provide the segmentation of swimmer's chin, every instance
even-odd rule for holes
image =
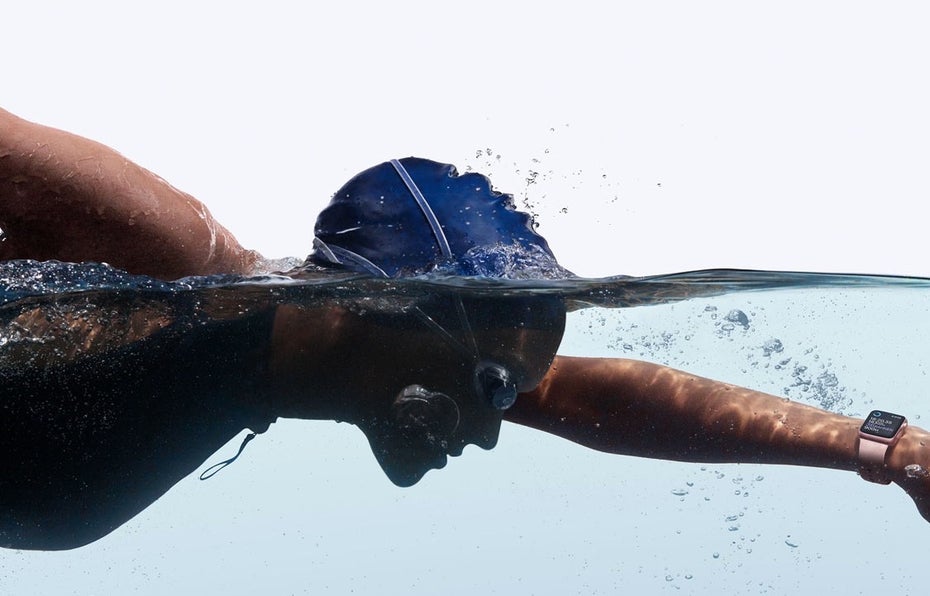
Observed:
[[[399,448],[389,457],[377,457],[379,464],[392,483],[399,487],[405,488],[415,485],[432,470],[439,470],[445,468],[448,463],[449,457],[459,457],[467,445],[463,443],[449,446],[447,450],[426,455],[420,450]],[[493,448],[496,440],[486,446],[478,445],[483,449],[488,450]]]
[[[456,449],[444,441],[416,441],[401,433],[390,432],[390,428],[379,427],[375,425],[366,425],[361,427],[365,433],[375,459],[391,482],[400,487],[408,487],[418,483],[430,470],[445,468],[449,454],[457,455]]]

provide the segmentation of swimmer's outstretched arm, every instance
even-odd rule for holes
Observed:
[[[0,109],[0,228],[3,232],[0,248],[0,260],[23,258],[77,262],[102,261],[133,273],[142,273],[165,279],[217,273],[249,273],[260,258],[258,254],[244,249],[228,231],[215,220],[203,204],[104,145],[66,132],[29,122]]]
[[[538,389],[521,396],[505,416],[508,420],[543,430],[598,450],[619,454],[697,462],[790,464],[856,471],[859,421],[775,396],[700,377],[663,366],[634,360],[557,357]],[[930,471],[930,432],[909,425],[898,444],[890,450],[886,466],[893,480],[911,495],[922,515],[930,521],[930,479],[925,475],[909,477],[904,468],[914,463]]]

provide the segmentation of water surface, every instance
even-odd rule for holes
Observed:
[[[493,593],[612,592],[632,588],[655,592],[772,593],[875,589],[915,584],[924,556],[914,545],[924,542],[927,528],[905,496],[893,488],[872,486],[849,473],[771,466],[682,464],[603,455],[530,430],[505,425],[498,447],[489,453],[473,448],[411,489],[397,489],[381,475],[360,433],[345,424],[286,420],[253,442],[241,460],[206,484],[192,475],[118,530],[85,548],[59,553],[0,551],[0,582],[12,593],[58,592],[66,584],[76,593],[107,592],[131,586],[143,593],[271,589],[281,592],[378,592],[387,586],[411,593]],[[457,279],[375,280],[357,277],[294,280],[281,277],[188,279],[170,283],[129,276],[103,267],[17,263],[0,266],[0,321],[40,304],[119,315],[127,306],[193,305],[219,298],[245,310],[270,301],[351,301],[389,310],[428,295],[541,294],[563,296],[572,310],[560,354],[643,358],[858,416],[874,406],[904,413],[918,426],[927,407],[930,304],[929,280],[894,277],[734,271],[713,271],[640,278],[490,282]],[[868,540],[882,541],[888,554],[881,573],[849,573],[872,563],[861,547]],[[0,362],[18,344],[47,341],[6,332],[0,339]],[[112,575],[89,577],[81,571],[90,560],[113,569]],[[236,452],[241,436],[219,451],[217,461]]]

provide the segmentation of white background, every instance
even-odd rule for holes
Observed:
[[[13,3],[2,10],[0,105],[18,115],[103,141],[202,200],[245,244],[273,257],[308,253],[315,214],[351,174],[392,157],[419,155],[490,173],[496,186],[531,206],[562,264],[583,275],[648,274],[714,267],[861,272],[929,276],[924,203],[930,193],[930,44],[928,11],[922,3],[836,2],[461,3],[401,2],[307,3],[159,3],[146,10],[119,3]],[[724,523],[713,514],[661,505],[671,488],[661,481],[646,492],[656,464],[614,459],[589,460],[552,442],[553,464],[519,458],[531,483],[507,482],[486,490],[512,493],[499,506],[490,492],[468,498],[495,523],[446,519],[434,505],[479,479],[487,466],[515,465],[505,446],[487,455],[470,450],[429,484],[401,492],[381,479],[358,435],[305,424],[291,429],[292,436],[321,432],[315,443],[296,444],[282,431],[251,454],[254,467],[270,459],[271,478],[248,476],[236,487],[184,483],[122,531],[81,552],[50,555],[0,553],[0,582],[38,593],[100,593],[128,586],[140,592],[203,590],[338,593],[346,591],[612,593],[621,588],[799,594],[843,577],[848,592],[859,586],[855,542],[835,538],[836,528],[862,524],[824,501],[852,489],[855,477],[836,488],[817,488],[827,473],[793,471],[796,491],[820,505],[776,520],[813,528],[813,549],[785,547],[781,535],[756,557],[731,558],[721,569],[700,546],[670,545],[664,538],[692,534],[699,543]],[[899,566],[902,550],[874,562],[913,594],[917,579]],[[759,505],[758,524],[792,498],[774,495]],[[917,524],[907,503],[890,513],[887,524]],[[539,439],[513,431],[511,446],[541,450]],[[294,501],[334,524],[294,519]],[[497,553],[498,529],[526,549]],[[599,499],[622,493],[634,496],[609,511]],[[571,517],[590,500],[598,504],[597,515]],[[359,517],[339,531],[335,509]],[[855,502],[883,493],[856,487]],[[928,349],[919,343],[909,350],[918,362]],[[603,556],[578,562],[586,548]],[[240,474],[259,474],[243,461]],[[789,532],[769,526],[763,536]]]
[[[923,202],[928,197],[930,152],[927,17],[921,3],[645,3],[607,8],[599,3],[327,3],[324,7],[297,9],[286,3],[166,3],[150,9],[91,3],[5,7],[2,103],[16,114],[101,140],[203,200],[246,244],[272,256],[306,254],[316,213],[348,176],[385,159],[413,154],[493,172],[497,187],[540,203],[542,229],[566,265],[586,275],[655,273],[714,266],[930,274],[925,258]],[[488,169],[475,152],[490,148],[500,165]],[[537,184],[526,187],[529,170],[540,171]]]

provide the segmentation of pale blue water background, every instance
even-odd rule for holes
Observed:
[[[11,594],[208,593],[464,594],[669,593],[867,593],[878,589],[917,594],[923,583],[923,545],[930,529],[899,489],[868,484],[851,473],[780,466],[687,464],[605,455],[538,432],[505,424],[498,448],[488,453],[473,447],[410,489],[395,488],[381,473],[361,432],[346,424],[282,420],[253,442],[240,460],[208,483],[189,476],[132,521],[96,543],[68,552],[0,551],[0,591]],[[922,425],[930,389],[926,361],[930,331],[930,291],[925,280],[867,278],[865,286],[767,289],[688,299],[667,304],[618,309],[591,308],[572,313],[560,353],[641,358],[858,415],[875,406],[906,414],[913,424]],[[240,436],[217,454],[217,461],[236,451]]]

